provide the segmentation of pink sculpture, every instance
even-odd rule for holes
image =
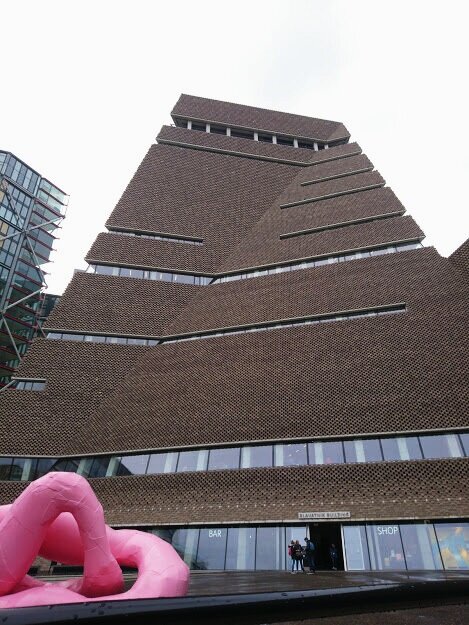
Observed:
[[[74,473],[53,472],[31,483],[12,505],[0,506],[0,608],[8,608],[77,602],[182,596],[186,594],[189,581],[189,569],[170,544],[151,534],[133,530],[114,530],[105,524],[103,509],[86,479]],[[84,566],[83,578],[51,583],[35,579],[26,575],[37,554],[48,559],[67,564]],[[138,567],[138,576],[132,588],[123,593],[123,576],[119,565]]]

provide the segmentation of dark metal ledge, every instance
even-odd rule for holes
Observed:
[[[278,623],[298,619],[367,613],[466,602],[469,589],[469,575],[462,573],[451,575],[430,572],[417,575],[403,574],[393,577],[377,573],[357,576],[364,584],[360,585],[270,592],[189,596],[184,598],[133,600],[24,608],[0,611],[1,622],[10,625],[87,623],[92,624],[128,622],[142,624],[208,624],[259,625],[263,623]],[[210,593],[210,574],[204,574],[206,589]],[[330,584],[334,586],[334,576],[330,575]],[[315,575],[307,579],[316,580]]]

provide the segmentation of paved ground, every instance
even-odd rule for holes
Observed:
[[[399,610],[386,612],[338,616],[336,617],[314,618],[307,618],[307,620],[283,622],[282,625],[468,625],[469,621],[469,606],[465,604],[463,605],[457,605],[426,607],[420,607],[415,609]]]
[[[196,596],[274,592],[338,588],[390,584],[413,583],[461,579],[469,581],[469,572],[460,571],[370,572],[323,571],[312,575],[302,573],[292,574],[288,572],[272,571],[222,571],[218,572],[202,571],[196,571],[191,574],[189,595]]]

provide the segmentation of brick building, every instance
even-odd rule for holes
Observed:
[[[468,244],[448,259],[422,244],[424,234],[341,123],[182,95],[172,113],[175,126],[164,126],[125,191],[87,255],[90,271],[76,274],[47,323],[48,337],[36,339],[20,370],[22,377],[37,383],[28,390],[7,390],[1,394],[1,501],[10,501],[30,480],[49,470],[77,471],[89,478],[102,501],[110,525],[143,527],[170,540],[194,568],[277,569],[287,568],[286,545],[293,539],[313,536],[318,567],[330,568],[329,546],[338,545],[340,566],[353,570],[469,568],[467,368]]]

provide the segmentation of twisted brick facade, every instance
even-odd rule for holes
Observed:
[[[165,125],[107,221],[108,233],[99,234],[87,256],[89,263],[219,277],[270,267],[270,274],[201,286],[94,274],[76,274],[48,322],[49,330],[77,333],[161,338],[267,322],[403,304],[406,313],[205,339],[147,347],[37,339],[20,370],[22,377],[47,379],[45,391],[6,391],[0,395],[0,453],[4,456],[80,456],[264,442],[450,431],[469,432],[467,370],[468,284],[464,272],[465,247],[446,260],[431,247],[394,253],[398,244],[418,244],[424,235],[356,143],[347,143],[349,136],[343,124],[182,96],[172,114],[179,127],[185,118],[321,142],[318,150],[283,145]],[[352,520],[469,518],[466,458],[450,459],[281,467],[104,478],[92,480],[111,523],[140,525],[293,522],[300,510],[350,510]],[[365,256],[276,274],[275,267],[350,253],[357,250]],[[201,246],[114,233],[113,229],[201,239]],[[25,484],[4,481],[0,483],[0,502],[10,501]],[[387,248],[381,255],[370,256],[370,251]]]

